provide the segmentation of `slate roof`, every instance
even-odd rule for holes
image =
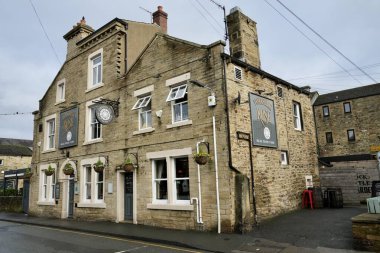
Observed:
[[[12,145],[23,146],[32,148],[33,146],[33,142],[32,140],[18,139],[4,138],[0,138],[0,145]]]
[[[320,95],[317,99],[314,104],[314,106],[322,105],[331,103],[344,101],[347,100],[360,98],[377,95],[380,95],[380,83],[376,84],[375,84],[364,86],[359,87],[351,89],[344,90],[336,92]]]
[[[29,147],[17,145],[1,145],[0,143],[0,155],[11,156],[32,156],[32,151]]]

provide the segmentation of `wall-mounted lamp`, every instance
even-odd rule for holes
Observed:
[[[157,112],[156,110],[156,115],[159,119],[160,118],[162,117],[162,113],[163,111],[162,110],[158,110]]]

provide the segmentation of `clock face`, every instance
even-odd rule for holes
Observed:
[[[113,108],[111,106],[107,105],[98,105],[96,109],[96,117],[98,121],[102,124],[109,124],[113,120],[114,116]]]
[[[104,120],[108,121],[111,117],[111,114],[109,110],[105,108],[102,108],[99,113],[100,117]]]

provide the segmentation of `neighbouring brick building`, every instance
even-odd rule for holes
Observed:
[[[33,168],[37,174],[31,178],[30,214],[36,215],[95,220],[130,221],[134,223],[172,228],[229,231],[250,228],[254,222],[299,208],[306,175],[318,176],[314,119],[308,91],[291,84],[260,69],[259,49],[255,23],[237,8],[232,9],[227,18],[231,55],[225,53],[225,43],[221,41],[208,45],[200,45],[166,35],[167,15],[160,7],[153,15],[154,25],[116,19],[95,31],[82,21],[65,36],[68,41],[68,58],[40,102],[40,110],[35,113]],[[211,159],[206,165],[198,166],[192,157],[198,148],[210,153]],[[132,160],[136,166],[132,172],[121,169],[126,160]],[[73,176],[65,176],[62,169],[69,163],[76,170]],[[99,173],[91,168],[99,160],[106,165],[104,171]],[[44,174],[50,166],[57,172],[51,176]],[[107,122],[110,114],[115,116],[112,122]]]
[[[321,182],[322,188],[334,187],[338,187],[342,189],[344,204],[358,204],[362,201],[371,196],[371,191],[372,181],[379,180],[379,175],[378,162],[375,157],[376,152],[380,151],[380,105],[379,101],[380,97],[380,83],[356,88],[339,91],[322,95],[317,98],[314,104],[314,109],[316,125],[319,156],[322,168],[320,170]]]

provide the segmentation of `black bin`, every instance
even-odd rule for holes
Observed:
[[[333,208],[342,208],[343,206],[343,198],[341,188],[327,188],[324,193],[324,203],[326,207]]]
[[[380,196],[380,181],[372,181],[372,193],[371,197],[376,197]]]

